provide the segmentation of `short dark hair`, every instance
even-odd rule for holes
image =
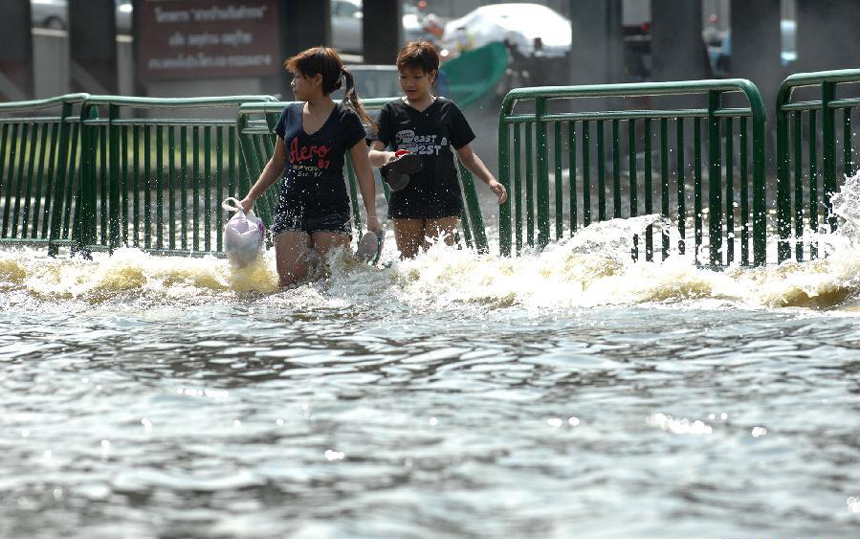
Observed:
[[[440,60],[436,47],[427,41],[420,40],[407,43],[398,53],[396,64],[398,69],[409,68],[419,68],[428,74],[434,71],[438,72]]]

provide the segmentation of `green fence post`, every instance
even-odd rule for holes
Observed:
[[[720,124],[719,119],[713,114],[720,108],[721,94],[715,91],[708,91],[708,135],[709,157],[709,229],[710,265],[722,265],[722,232],[721,175]]]
[[[824,200],[830,232],[835,232],[837,228],[837,218],[833,211],[832,198],[837,188],[835,166],[836,162],[835,149],[836,145],[835,136],[835,110],[829,105],[835,98],[835,82],[822,82],[822,98],[821,102],[822,122],[822,153]]]

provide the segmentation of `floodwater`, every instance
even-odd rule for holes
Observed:
[[[221,259],[154,258],[130,248],[84,260],[45,258],[43,251],[0,250],[0,537],[40,538],[309,538],[548,537],[641,538],[742,537],[853,538],[860,529],[860,242],[847,207],[841,232],[827,239],[829,257],[816,262],[713,272],[676,256],[660,264],[630,261],[630,236],[650,218],[601,222],[544,251],[510,259],[436,246],[414,261],[394,262],[392,235],[384,259],[394,264],[372,268],[335,256],[325,277],[294,289],[277,291],[271,252],[258,267],[235,272]]]

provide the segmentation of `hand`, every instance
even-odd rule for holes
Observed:
[[[246,197],[240,201],[240,204],[243,210],[246,214],[250,211],[254,204],[254,201]]]
[[[383,232],[382,227],[380,223],[378,217],[372,216],[367,218],[367,226],[368,230],[372,231],[377,234],[381,234]]]
[[[497,181],[493,180],[488,184],[490,189],[497,197],[499,204],[503,204],[507,199],[507,193],[504,185]]]

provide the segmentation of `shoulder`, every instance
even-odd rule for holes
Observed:
[[[385,103],[381,108],[381,112],[390,112],[388,113],[398,112],[404,110],[406,106],[402,98],[398,98]]]
[[[448,112],[456,111],[456,113],[462,114],[461,109],[457,106],[455,102],[446,97],[441,96],[437,96],[438,105],[441,111]]]
[[[341,103],[335,103],[336,115],[342,121],[352,121],[353,119],[361,121],[359,117],[355,110],[348,106]]]

